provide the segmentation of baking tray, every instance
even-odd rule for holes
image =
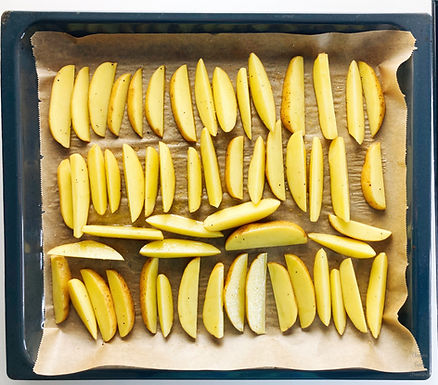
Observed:
[[[433,22],[432,15],[422,14],[343,14],[159,14],[6,12],[2,16],[1,66],[4,214],[5,248],[5,284],[7,375],[14,379],[277,379],[423,379],[430,377],[430,339],[431,331],[430,306],[430,256],[432,252],[432,211],[434,203],[432,166],[434,162],[433,146],[432,95]],[[48,377],[37,375],[32,371],[42,334],[43,320],[43,291],[39,139],[37,79],[30,38],[35,31],[55,31],[66,32],[78,37],[96,33],[169,33],[272,32],[295,33],[354,32],[386,29],[411,31],[417,40],[414,54],[398,71],[399,84],[406,97],[408,109],[407,136],[407,212],[408,260],[407,279],[409,296],[399,314],[400,320],[412,332],[418,343],[426,371],[421,372],[389,373],[361,369],[312,371],[280,369],[260,369],[225,371],[178,371],[110,368],[96,369],[69,375]]]

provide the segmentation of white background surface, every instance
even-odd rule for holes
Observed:
[[[0,13],[10,10],[45,11],[86,11],[119,12],[198,12],[258,13],[263,12],[276,13],[402,13],[431,13],[431,1],[425,0],[374,0],[360,1],[334,0],[330,1],[314,0],[266,0],[238,1],[234,0],[204,1],[159,0],[154,2],[142,0],[131,1],[97,0],[77,0],[73,2],[62,2],[58,0],[45,0],[37,2],[33,0],[1,0],[0,7]],[[4,254],[3,245],[0,250],[0,385],[15,384],[46,384],[55,385],[74,382],[46,381],[39,382],[23,381],[13,381],[7,378],[6,373],[5,353],[4,302]],[[434,371],[438,369],[437,348],[437,322],[435,276],[435,254],[431,257],[432,275],[431,281],[432,311],[432,348],[431,352],[432,362],[432,377],[421,384],[438,384],[438,374]],[[294,384],[304,384],[308,385],[321,384],[353,383],[353,381],[295,381]],[[406,381],[368,381],[361,384],[400,384],[407,385]],[[152,383],[170,384],[175,381],[134,381],[129,381],[129,385]],[[215,384],[247,384],[254,383],[254,381],[214,381]],[[122,381],[83,381],[84,384],[118,384]],[[3,205],[0,205],[0,227],[3,227]],[[179,384],[207,383],[200,381],[180,381]],[[0,246],[3,244],[3,229],[0,233]],[[0,201],[2,201],[2,186],[1,182],[0,187]],[[0,168],[0,180],[2,177],[2,168]],[[265,383],[271,383],[275,381],[266,381]],[[293,381],[281,381],[285,383]]]

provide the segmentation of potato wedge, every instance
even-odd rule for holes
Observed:
[[[143,81],[142,79],[143,75],[143,71],[140,67],[134,74],[130,82],[128,90],[127,105],[128,118],[134,131],[142,138],[143,136]]]
[[[346,85],[346,98],[347,120],[347,125],[349,133],[356,141],[359,145],[363,143],[364,138],[365,126],[363,106],[362,88],[360,74],[356,61],[354,59],[350,64],[347,76]]]
[[[233,86],[227,73],[221,67],[216,67],[213,73],[212,85],[213,89],[214,102],[217,116],[220,126],[224,132],[230,132],[235,126],[237,118],[237,101]]]
[[[206,290],[202,316],[204,325],[207,331],[213,336],[219,339],[223,337],[224,333],[223,295],[224,279],[224,264],[220,262],[215,265],[212,271],[209,278]]]
[[[73,225],[74,237],[79,238],[82,236],[82,227],[87,223],[90,203],[90,192],[89,179],[87,165],[83,157],[79,154],[72,154],[70,157],[71,177],[72,195]]]
[[[329,214],[329,221],[333,228],[342,234],[349,237],[364,241],[381,241],[387,239],[392,233],[391,231],[376,227],[363,223],[358,222],[351,220],[348,222],[346,222],[340,218],[332,214]]]
[[[159,169],[159,156],[157,151],[153,147],[149,146],[146,148],[145,163],[145,200],[144,205],[146,218],[152,214],[154,210],[158,191]]]
[[[252,137],[252,119],[250,99],[248,80],[246,68],[240,68],[237,75],[236,82],[236,92],[238,105],[243,128],[247,136],[251,141]]]
[[[283,201],[286,199],[285,190],[283,158],[282,137],[282,132],[281,121],[278,120],[273,130],[268,133],[266,144],[266,178],[273,194],[279,199]]]
[[[71,168],[69,159],[65,159],[61,161],[57,169],[57,176],[59,196],[60,212],[65,224],[70,228],[73,229],[73,214],[72,191]]]
[[[142,211],[145,199],[145,190],[144,192],[145,185],[143,169],[139,159],[134,149],[127,144],[123,144],[123,166],[124,172],[126,193],[128,200],[129,209],[130,209],[131,222],[135,222],[138,218]]]
[[[108,199],[109,204],[110,212],[113,213],[117,211],[119,207],[121,198],[121,180],[120,171],[117,160],[114,155],[109,149],[105,149],[104,155],[105,165],[106,180]]]
[[[225,176],[225,180],[227,189],[229,194],[234,198],[239,199],[243,199],[243,144],[244,146],[243,136],[237,136],[232,139],[229,143],[227,149],[226,155]]]
[[[190,240],[168,238],[160,241],[152,241],[141,248],[140,254],[144,256],[162,258],[198,257],[209,256],[220,254],[220,250],[214,246],[203,242]]]
[[[167,277],[163,274],[159,274],[157,278],[157,301],[158,313],[161,331],[164,337],[168,336],[171,330],[173,323],[173,302],[171,286],[169,281]]]
[[[147,122],[155,134],[161,138],[163,137],[164,131],[164,112],[165,80],[165,75],[166,69],[164,65],[161,65],[155,70],[150,79],[148,85],[145,97],[145,114]]]
[[[308,237],[312,240],[340,254],[347,256],[361,259],[374,257],[376,253],[372,247],[366,243],[353,239],[339,236],[331,234],[315,233],[308,233]]]
[[[265,183],[265,145],[262,137],[260,135],[256,141],[254,147],[253,154],[249,166],[248,173],[247,186],[251,201],[255,204],[259,203],[263,196],[263,192]]]
[[[68,289],[68,283],[71,278],[71,272],[67,261],[65,257],[56,255],[51,255],[51,265],[52,287],[53,307],[56,325],[62,322],[68,317],[69,313],[70,296]]]
[[[86,258],[91,259],[112,260],[116,260],[123,261],[124,259],[121,254],[111,247],[102,243],[91,240],[87,240],[79,242],[64,244],[51,249],[46,253],[49,255],[58,255],[67,257]]]
[[[340,278],[340,274],[338,269],[332,269],[330,273],[330,283],[332,306],[333,320],[339,335],[343,335],[346,325],[346,316],[342,294],[341,282]]]
[[[75,80],[71,96],[71,120],[73,129],[79,139],[86,142],[90,142],[90,126],[88,106],[89,78],[89,67],[82,67],[78,73]]]
[[[312,148],[310,156],[309,175],[309,214],[311,222],[317,222],[319,218],[321,210],[323,193],[323,185],[324,177],[323,172],[324,168],[323,161],[323,154],[321,142],[319,138],[313,137]]]
[[[166,214],[170,210],[173,203],[175,192],[175,174],[173,162],[171,154],[169,148],[165,143],[160,141],[159,144],[159,156],[160,172],[159,170],[160,178],[160,184],[162,199],[163,210]]]
[[[325,326],[329,326],[331,317],[331,306],[330,283],[329,270],[327,256],[325,251],[321,247],[318,251],[315,256],[313,273],[314,277],[314,284],[316,299],[317,312],[319,317],[321,321]]]
[[[217,123],[215,107],[212,90],[209,79],[206,67],[202,58],[201,57],[198,61],[195,74],[195,100],[199,116],[203,124],[209,131],[210,135],[215,136],[217,135]]]
[[[199,208],[201,204],[202,192],[202,177],[201,162],[200,157],[197,151],[194,147],[189,147],[187,151],[187,189],[188,207],[190,213],[196,212]]]
[[[140,279],[140,304],[143,321],[147,329],[153,334],[155,334],[157,330],[157,282],[159,259],[157,258],[149,258],[145,263],[142,269]]]
[[[298,131],[292,134],[288,142],[286,156],[286,173],[289,190],[298,207],[305,212],[307,211],[307,164],[306,151],[302,131]]]
[[[116,79],[112,87],[108,109],[108,115],[107,122],[109,130],[115,135],[119,137],[119,134],[123,118],[128,95],[128,91],[130,83],[131,77],[131,73],[125,73]]]
[[[104,157],[102,151],[98,145],[94,144],[90,149],[88,153],[87,159],[89,175],[91,195],[93,206],[96,212],[100,215],[104,215],[106,211],[107,207],[107,192],[105,168],[105,164]]]
[[[97,225],[85,225],[82,229],[85,234],[93,235],[95,236],[112,238],[129,239],[154,240],[162,240],[163,236],[162,232],[156,229],[139,227],[125,226]]]
[[[376,142],[371,144],[367,151],[361,175],[361,184],[364,197],[368,204],[376,210],[386,210],[386,204],[384,182],[380,143]]]
[[[266,279],[267,257],[267,253],[261,253],[254,259],[249,268],[247,275],[245,290],[245,307],[248,324],[251,330],[257,334],[265,334],[265,313],[266,291]]]

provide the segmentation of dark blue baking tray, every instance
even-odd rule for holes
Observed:
[[[433,18],[426,14],[333,14],[329,15],[313,14],[141,14],[5,12],[2,16],[2,33],[1,44],[3,167],[5,250],[5,285],[7,373],[13,379],[261,379],[425,379],[430,376],[430,306],[430,256],[432,252],[431,231],[432,221],[431,214],[434,201],[432,194],[432,166],[434,162],[433,148],[432,100]],[[64,376],[47,377],[37,375],[32,371],[42,333],[43,315],[43,295],[41,229],[40,165],[37,80],[30,38],[35,31],[59,31],[81,36],[93,33],[195,33],[204,32],[208,24],[209,33],[230,32],[274,32],[297,33],[352,32],[387,29],[411,31],[417,40],[417,49],[410,60],[403,65],[398,72],[399,82],[408,104],[407,156],[408,205],[407,220],[409,266],[407,272],[409,296],[400,313],[400,321],[411,330],[417,341],[427,370],[423,372],[389,373],[360,369],[324,371],[306,371],[275,369],[259,369],[228,371],[178,371],[123,369],[97,369]]]

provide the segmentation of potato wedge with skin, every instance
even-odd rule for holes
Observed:
[[[72,191],[71,168],[69,159],[65,159],[61,161],[57,169],[57,175],[59,196],[60,212],[65,224],[70,228],[73,229],[73,214]]]
[[[376,227],[363,223],[358,222],[351,220],[348,222],[346,222],[340,218],[332,214],[329,214],[329,221],[333,228],[342,234],[349,237],[364,241],[382,241],[388,238],[392,233],[391,231]]]
[[[247,275],[245,291],[245,307],[248,324],[251,330],[257,334],[265,334],[265,313],[266,291],[266,279],[267,257],[267,253],[261,253],[254,259],[249,268]]]
[[[332,269],[330,273],[330,283],[332,307],[333,319],[336,328],[339,334],[343,335],[346,325],[346,316],[342,294],[341,282],[340,278],[340,274],[338,269]]]
[[[324,137],[329,140],[334,139],[338,136],[336,120],[333,99],[328,56],[326,53],[320,53],[314,61],[313,72],[313,81],[318,110],[319,120],[321,131]]]
[[[187,65],[184,64],[178,68],[172,76],[170,83],[170,96],[172,109],[176,124],[180,132],[184,139],[190,142],[196,142],[197,138],[191,96],[190,86],[188,76]]]
[[[128,117],[130,122],[133,129],[139,136],[141,139],[143,136],[143,96],[142,77],[143,73],[142,68],[139,68],[134,74],[130,82],[128,90],[127,107]]]
[[[230,141],[227,148],[226,156],[225,179],[226,184],[228,192],[233,198],[239,199],[243,199],[243,147],[244,145],[243,136],[237,136]]]
[[[117,160],[112,152],[107,148],[104,153],[105,166],[106,180],[108,199],[109,204],[110,212],[113,213],[117,211],[119,207],[121,198],[121,178],[120,171]]]
[[[254,147],[253,154],[249,166],[248,173],[247,186],[251,201],[255,204],[259,203],[263,196],[263,192],[265,183],[265,146],[263,138],[259,136],[256,141]]]
[[[236,82],[236,90],[237,100],[241,118],[243,128],[247,136],[251,141],[252,137],[252,119],[250,99],[248,80],[246,68],[240,68],[237,75]]]
[[[223,237],[223,233],[216,231],[210,231],[206,230],[201,221],[197,221],[193,219],[186,217],[178,215],[172,214],[161,214],[152,216],[146,219],[147,223],[161,230],[174,233],[193,237],[204,238],[218,238]]]
[[[197,319],[198,297],[199,276],[200,266],[200,258],[193,258],[187,265],[183,273],[180,284],[178,294],[178,313],[181,326],[188,335],[195,339],[197,335]]]
[[[348,172],[345,148],[344,140],[342,137],[338,137],[331,142],[328,155],[329,161],[330,177],[331,197],[333,209],[335,214],[342,219],[348,222],[350,219],[350,209],[349,186]]]
[[[342,293],[345,309],[348,316],[356,328],[363,333],[367,333],[367,327],[360,294],[353,265],[350,257],[341,262],[339,270],[340,274]]]
[[[213,77],[212,81],[213,89],[214,102],[217,116],[220,126],[224,132],[230,132],[235,126],[237,118],[237,101],[233,86],[227,73],[221,67],[216,67],[213,73]]]
[[[190,240],[168,238],[160,241],[152,241],[141,248],[140,253],[141,255],[145,256],[161,258],[170,258],[193,257],[197,257],[210,256],[220,254],[220,250],[214,246],[203,242]]]
[[[105,164],[104,157],[102,151],[98,145],[94,144],[91,148],[88,153],[87,160],[89,173],[91,196],[93,206],[96,212],[100,215],[104,215],[106,211],[107,207],[107,192],[105,168]]]
[[[323,161],[323,152],[321,142],[319,138],[315,137],[313,139],[311,152],[310,156],[309,175],[309,214],[311,222],[317,222],[319,218],[321,210],[323,193],[323,183],[324,177],[323,173],[324,168]]]
[[[74,83],[75,65],[68,65],[61,68],[56,75],[52,85],[49,110],[49,125],[50,131],[54,139],[64,147],[69,149],[70,145],[71,119],[71,100]]]
[[[128,91],[131,78],[131,73],[125,73],[116,79],[112,87],[108,109],[108,115],[107,122],[109,130],[115,135],[119,137],[119,134],[124,114],[125,108],[126,103],[128,95]]]
[[[115,270],[106,270],[107,279],[110,290],[116,316],[119,334],[122,338],[129,334],[133,327],[135,322],[135,313],[134,304],[131,293],[123,277]]]
[[[385,210],[386,208],[385,190],[384,185],[383,171],[380,145],[379,141],[371,144],[367,151],[361,175],[361,184],[364,197],[368,204],[376,210]]]
[[[160,326],[163,336],[166,337],[168,336],[171,330],[173,323],[173,302],[171,286],[169,281],[167,277],[163,274],[159,274],[157,278],[157,301],[158,311]]]
[[[145,200],[144,205],[146,218],[152,214],[154,210],[158,191],[159,169],[159,156],[157,151],[152,147],[148,146],[146,149],[145,162]]]
[[[296,320],[298,312],[294,294],[288,271],[283,265],[273,262],[269,262],[268,267],[275,300],[279,324],[281,332],[285,332],[293,326]]]
[[[91,127],[98,136],[104,137],[106,129],[108,113],[108,108],[117,65],[117,63],[105,62],[97,67],[92,77],[89,88],[88,103]]]
[[[80,272],[92,304],[101,335],[104,342],[107,342],[113,338],[117,330],[117,321],[112,298],[111,293],[104,279],[96,272],[90,269],[81,269]]]
[[[354,59],[350,64],[347,76],[346,85],[346,98],[347,120],[347,125],[349,133],[356,141],[359,145],[363,143],[364,138],[365,126],[363,106],[362,87],[360,75],[356,61]]]
[[[121,254],[111,247],[102,243],[91,240],[88,240],[79,242],[64,244],[53,248],[46,253],[49,255],[58,255],[67,257],[86,258],[90,259],[113,260],[123,261],[124,260]]]
[[[94,311],[89,295],[85,286],[83,282],[75,278],[68,281],[68,288],[69,294],[72,304],[81,320],[95,341],[97,338],[97,326],[96,319]]]
[[[331,234],[317,233],[308,233],[308,237],[312,240],[340,254],[347,256],[361,259],[366,258],[370,258],[375,257],[376,253],[372,247],[366,243],[353,239],[339,236]]]
[[[223,337],[224,333],[223,295],[224,281],[224,264],[220,262],[215,265],[212,271],[209,278],[206,290],[202,316],[204,325],[207,331],[213,336],[219,339]]]
[[[227,239],[225,246],[225,250],[236,250],[258,248],[273,247],[308,243],[306,234],[302,228],[296,224],[288,221],[278,220],[264,223],[253,223],[242,226],[233,232]]]
[[[276,115],[275,102],[270,82],[265,69],[260,59],[252,52],[249,56],[248,65],[249,83],[252,99],[257,112],[260,118],[264,124],[270,131],[274,130],[276,119]]]
[[[227,275],[224,287],[224,308],[231,323],[238,331],[243,332],[244,327],[245,307],[245,289],[247,270],[248,253],[244,253],[236,257],[230,266]]]
[[[163,210],[166,214],[170,210],[173,203],[175,192],[175,174],[173,162],[171,154],[169,148],[165,143],[160,141],[159,146],[160,182]]]
[[[251,202],[247,202],[220,210],[208,216],[204,221],[204,227],[210,231],[220,231],[236,227],[265,218],[277,210],[280,204],[280,201],[270,198],[266,199],[262,199],[257,205]]]
[[[202,192],[202,177],[201,162],[200,157],[196,149],[192,147],[189,147],[187,153],[187,189],[188,207],[190,213],[196,212],[199,208],[201,204]]]
[[[203,124],[209,131],[210,135],[215,136],[217,135],[217,124],[215,107],[212,90],[209,79],[206,67],[202,58],[200,58],[197,64],[195,75],[195,100],[199,116]]]
[[[283,201],[286,199],[285,190],[283,158],[282,137],[282,132],[281,121],[278,120],[273,130],[268,133],[266,144],[266,178],[273,194],[279,199]]]
[[[147,329],[153,334],[155,334],[157,330],[157,282],[159,259],[157,258],[149,258],[145,263],[142,269],[140,279],[140,302],[142,318]]]
[[[82,227],[87,223],[90,203],[90,192],[89,179],[87,165],[83,157],[79,154],[72,154],[70,157],[71,176],[72,194],[73,223],[74,237],[79,239],[82,235]]]
[[[286,262],[294,293],[298,308],[298,313],[300,320],[300,324],[302,329],[309,327],[313,323],[316,313],[315,291],[313,283],[307,268],[302,260],[294,254],[286,254],[285,257]]]
[[[89,67],[82,67],[78,73],[75,80],[71,96],[71,117],[73,129],[79,139],[86,142],[90,142],[90,126],[88,106],[89,78]]]
[[[373,68],[366,63],[359,60],[358,64],[362,85],[363,91],[365,98],[368,118],[371,135],[373,137],[377,134],[382,124],[385,114],[385,101],[380,82]]]
[[[292,133],[300,131],[305,135],[305,103],[304,80],[304,61],[302,56],[295,56],[289,63],[283,85],[281,111],[281,119],[284,126]]]
[[[164,131],[164,106],[165,84],[165,75],[166,69],[164,65],[162,65],[155,70],[149,81],[145,97],[145,106],[144,104],[146,120],[155,134],[161,138],[163,137]]]
[[[302,131],[297,131],[296,133],[292,134],[288,142],[286,156],[286,173],[289,189],[294,200],[300,209],[305,212],[307,211],[307,164],[306,151]]]
[[[366,301],[366,315],[368,326],[374,338],[378,338],[380,333],[382,321],[383,312],[385,301],[386,284],[388,264],[386,253],[380,253],[373,262],[371,269],[368,286]]]
[[[68,283],[71,278],[71,272],[67,261],[65,257],[52,254],[51,259],[52,292],[53,302],[53,307],[56,325],[62,322],[68,317],[69,312],[70,296],[68,290]]]
[[[145,190],[144,192],[145,185],[143,169],[139,159],[134,149],[127,144],[123,144],[123,166],[124,172],[126,193],[128,200],[129,209],[130,209],[131,222],[135,222],[138,218],[143,208],[145,197]]]
[[[95,225],[85,225],[82,229],[85,234],[93,235],[95,236],[112,238],[129,239],[154,240],[162,240],[163,236],[162,232],[156,229],[148,228],[127,226]]]
[[[208,197],[210,205],[218,208],[222,200],[222,189],[219,168],[215,148],[207,128],[202,129],[200,144],[201,156],[204,173],[205,183]]]
[[[326,252],[322,248],[318,250],[315,256],[313,273],[314,277],[314,285],[316,298],[317,312],[320,319],[322,323],[326,326],[330,325],[331,313],[331,305],[330,284],[329,269],[327,257]]]

